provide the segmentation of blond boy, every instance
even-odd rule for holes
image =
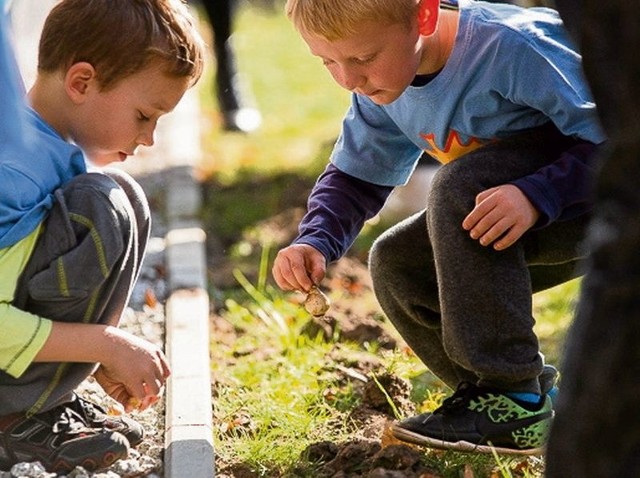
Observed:
[[[352,102],[328,166],[313,190],[295,242],[278,253],[273,269],[274,279],[284,289],[308,290],[323,279],[327,264],[345,254],[366,220],[378,213],[393,188],[406,182],[424,151],[442,163],[423,202],[426,209],[391,228],[372,247],[369,264],[376,295],[387,316],[427,367],[456,392],[437,411],[400,421],[393,429],[397,438],[432,447],[486,452],[541,453],[553,414],[551,399],[555,370],[545,365],[533,327],[531,294],[579,275],[576,266],[583,255],[580,244],[590,211],[594,152],[604,139],[578,54],[555,11],[473,1],[403,0],[289,0],[285,9],[313,55],[321,59],[337,83],[352,93]]]

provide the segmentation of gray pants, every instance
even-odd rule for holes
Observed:
[[[138,184],[127,174],[117,170],[107,170],[103,173],[89,173],[76,177],[63,188],[55,192],[56,201],[44,225],[44,230],[18,283],[14,305],[21,309],[55,321],[118,325],[140,269],[150,230],[150,212],[144,193]],[[25,412],[30,415],[50,409],[70,399],[75,388],[94,371],[96,364],[67,363],[33,363],[18,380],[0,371],[0,415],[16,412]]]
[[[425,210],[403,221],[384,233],[374,244],[370,253],[370,269],[377,299],[387,316],[417,355],[433,373],[454,389],[462,381],[514,391],[541,393],[537,378],[543,367],[538,341],[533,331],[532,294],[579,276],[576,266],[583,255],[579,246],[584,234],[587,217],[556,223],[542,229],[529,231],[515,244],[501,252],[479,245],[461,226],[463,219],[473,208],[476,194],[484,190],[532,173],[558,157],[559,152],[567,148],[567,139],[543,127],[531,133],[484,147],[441,167],[433,178]]]

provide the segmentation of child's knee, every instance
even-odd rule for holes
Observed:
[[[428,197],[427,210],[437,209],[446,211],[452,207],[456,207],[462,204],[467,210],[474,205],[475,197],[483,188],[477,173],[477,166],[471,163],[464,158],[460,158],[439,168],[432,180]]]
[[[115,180],[108,176],[98,173],[88,173],[75,178],[56,194],[61,208],[66,210],[72,223],[78,234],[84,234],[80,231],[96,229],[103,230],[120,231],[123,237],[128,237],[132,226],[133,214],[131,203],[126,193]]]
[[[370,249],[368,261],[370,273],[374,286],[379,283],[384,283],[390,276],[394,274],[392,270],[395,263],[394,257],[398,255],[398,248],[393,239],[393,234],[388,231],[375,240]]]
[[[95,293],[121,273],[121,264],[134,245],[134,232],[133,217],[127,196],[114,180],[101,174],[87,174],[76,177],[61,190],[56,191],[56,202],[44,225],[44,231],[21,278],[16,297],[15,305],[36,314],[63,321],[76,321],[83,317],[91,316],[92,298]]]

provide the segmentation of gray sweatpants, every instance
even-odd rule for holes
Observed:
[[[14,306],[55,321],[117,325],[128,301],[142,262],[150,230],[150,216],[148,204],[141,187],[127,174],[114,169],[77,176],[63,188],[55,191],[56,201],[45,222],[44,230],[18,283]],[[33,363],[18,380],[0,371],[0,415],[16,412],[36,413],[50,409],[69,400],[74,389],[95,370],[96,364],[66,363]]]
[[[514,245],[501,252],[479,245],[461,226],[463,219],[473,208],[476,195],[482,191],[532,173],[555,159],[570,141],[545,127],[521,136],[486,146],[439,168],[433,179],[424,210],[389,229],[372,246],[369,264],[376,296],[385,313],[415,353],[433,373],[454,389],[462,380],[511,391],[541,393],[537,378],[543,367],[543,359],[533,327],[532,294],[579,276],[576,266],[583,254],[580,247],[587,221],[586,217],[555,223],[539,230],[530,230]]]

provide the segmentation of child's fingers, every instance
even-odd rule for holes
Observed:
[[[129,396],[125,404],[125,410],[128,412],[135,410],[141,411],[148,408],[157,402],[162,395],[164,388],[163,383],[165,382],[155,379],[151,385],[146,382],[142,383],[143,394],[140,396]]]
[[[479,222],[489,213],[495,208],[495,203],[490,200],[484,200],[476,204],[476,205],[471,212],[467,215],[463,221],[462,226],[464,229],[469,231],[478,225]]]
[[[494,244],[494,249],[500,251],[506,249],[512,245],[522,236],[526,229],[518,225],[514,225],[503,237]]]
[[[295,254],[289,254],[280,256],[277,264],[274,268],[273,274],[278,285],[284,290],[308,290],[313,284],[307,273],[304,263],[304,256]]]
[[[307,291],[314,285],[312,280],[305,266],[304,262],[300,263],[296,263],[292,265],[291,270],[293,274],[296,287],[294,288],[298,290],[303,290]]]
[[[285,254],[279,254],[275,262],[272,270],[272,274],[278,286],[284,290],[296,290],[298,285],[296,282],[295,277],[293,273],[290,259]]]

